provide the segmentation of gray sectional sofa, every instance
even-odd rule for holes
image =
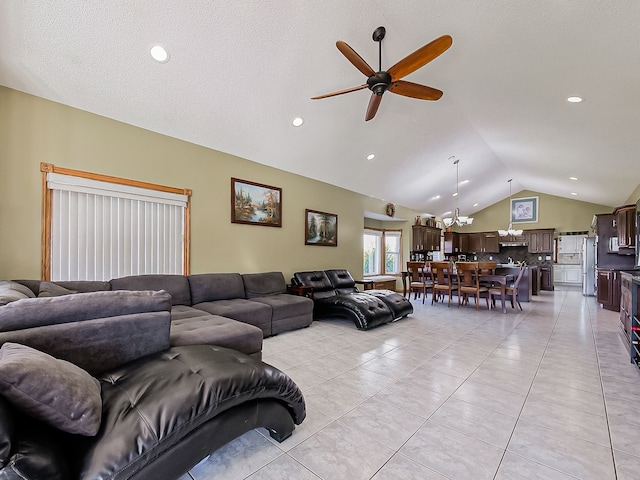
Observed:
[[[167,291],[170,295],[170,346],[190,345],[194,343],[216,345],[233,349],[260,358],[263,338],[283,332],[309,326],[313,318],[313,301],[305,297],[288,294],[283,274],[279,271],[249,274],[231,273],[212,273],[188,275],[139,275],[113,279],[108,282],[91,281],[51,282],[36,280],[19,280],[13,281],[27,287],[34,297],[52,297],[76,293],[125,290],[130,291]]]

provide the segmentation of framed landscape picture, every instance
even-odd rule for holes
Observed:
[[[231,178],[231,222],[245,224],[278,227],[282,227],[282,189],[280,188],[235,178]]]
[[[337,246],[338,238],[338,215],[307,209],[305,211],[305,245],[333,246]]]
[[[538,223],[538,202],[539,196],[531,197],[512,199],[511,202],[511,219],[512,223]]]

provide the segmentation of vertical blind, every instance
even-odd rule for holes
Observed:
[[[106,280],[130,275],[147,274],[183,274],[184,226],[188,196],[155,190],[54,173],[47,173],[47,187],[52,190],[51,239],[51,280]]]

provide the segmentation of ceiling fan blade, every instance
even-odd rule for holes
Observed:
[[[439,56],[449,48],[452,44],[452,37],[447,34],[436,39],[420,48],[404,58],[388,69],[387,72],[392,76],[392,81],[396,81],[420,68]]]
[[[372,93],[367,109],[365,117],[365,121],[368,121],[374,118],[382,99],[382,95],[378,95],[374,93]]]
[[[367,84],[365,84],[358,86],[343,90],[330,93],[313,97],[310,98],[312,99],[321,99],[329,97],[335,96],[360,90],[366,88],[367,88]]]
[[[443,92],[437,89],[430,87],[402,80],[399,80],[395,82],[387,89],[392,92],[403,96],[426,100],[437,100],[441,98],[443,94]]]
[[[336,46],[345,57],[360,71],[366,76],[369,77],[376,73],[356,51],[343,41],[340,40],[336,42]]]

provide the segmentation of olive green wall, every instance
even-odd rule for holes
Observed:
[[[610,213],[614,210],[608,206],[599,205],[525,190],[513,195],[513,199],[534,196],[539,196],[538,223],[522,223],[514,224],[515,228],[529,229],[546,228],[554,228],[556,233],[583,231],[589,231],[595,213]],[[507,228],[510,216],[510,202],[507,198],[473,214],[474,221],[472,226],[455,229],[464,232],[475,232],[490,231]]]
[[[385,202],[336,187],[162,135],[6,88],[0,86],[0,278],[40,278],[41,161],[58,166],[122,177],[192,190],[191,251],[191,273],[283,271],[287,280],[294,271],[347,267],[356,277],[362,276],[362,233],[364,225],[364,210],[383,212]],[[283,228],[230,224],[230,177],[240,178],[282,188]],[[338,247],[304,246],[304,212],[306,208],[338,214]],[[407,213],[399,209],[408,218],[413,218],[414,212]],[[410,239],[410,233],[404,237],[407,243]]]

